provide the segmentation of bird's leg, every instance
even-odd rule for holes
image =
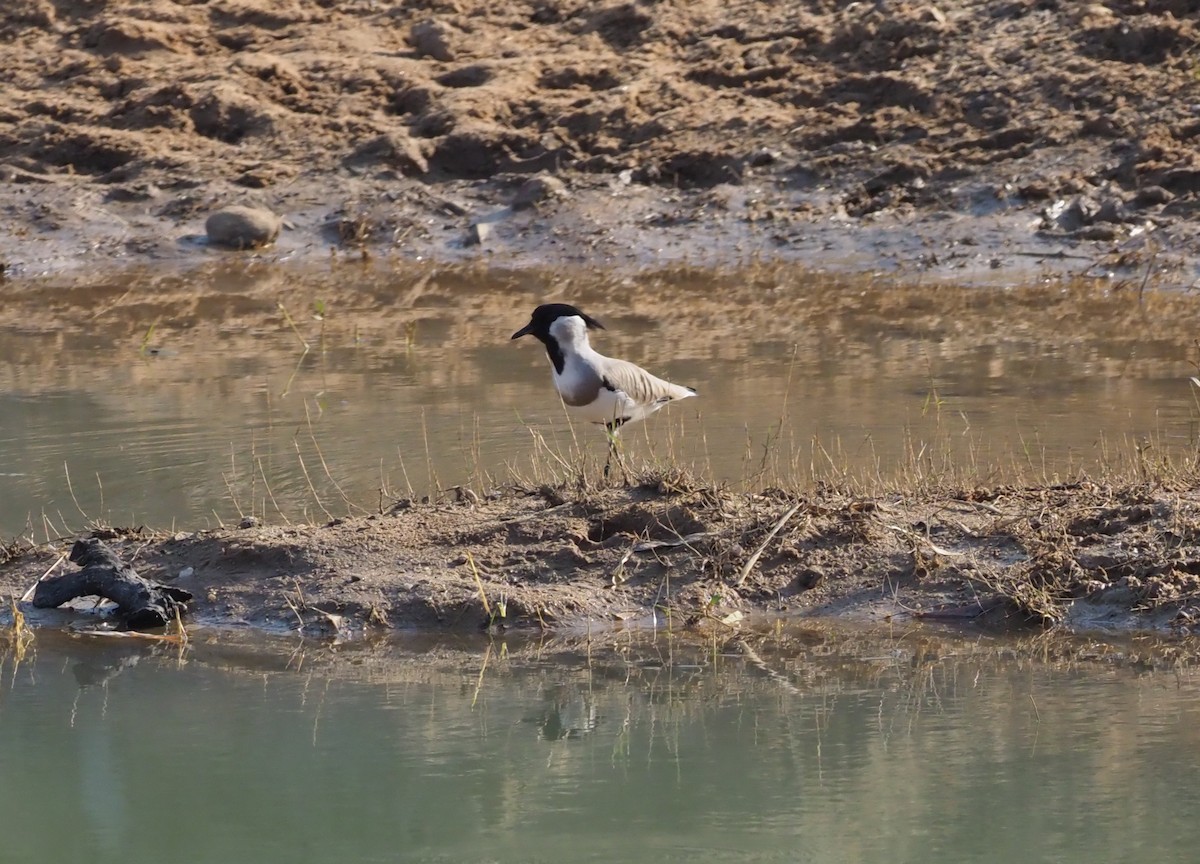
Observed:
[[[629,486],[629,480],[620,450],[617,434],[620,424],[619,422],[606,424],[606,431],[609,441],[609,449],[603,474],[606,483],[609,478],[612,460],[615,455],[621,473],[622,481],[625,486]]]
[[[606,483],[610,474],[611,464],[613,456],[616,451],[616,428],[613,423],[605,424],[606,435],[608,439],[608,452],[606,462],[603,471],[603,476]]]

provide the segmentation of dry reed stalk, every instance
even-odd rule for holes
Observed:
[[[36,589],[37,584],[46,579],[63,561],[67,559],[69,552],[62,552],[51,566],[31,585],[20,599],[20,602],[30,602]]]
[[[482,581],[471,552],[467,550],[466,557],[471,567],[475,582],[485,611],[490,622],[495,618],[492,612]]]
[[[317,505],[326,516],[329,521],[333,521],[335,517],[327,509],[324,505],[312,481],[304,460],[299,444],[298,439],[294,437],[293,442],[302,471],[309,489]]]
[[[784,513],[767,535],[759,546],[742,567],[736,585],[740,587],[744,582],[755,565],[769,544],[791,518],[802,507],[801,503],[797,502]]]

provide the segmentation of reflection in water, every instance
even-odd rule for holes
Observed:
[[[36,659],[16,671],[6,662],[0,721],[8,747],[0,748],[0,811],[6,815],[5,860],[158,861],[168,847],[187,861],[654,861],[663,860],[875,862],[1048,861],[1192,861],[1196,840],[1198,683],[1191,671],[1139,671],[1131,664],[1080,661],[1078,651],[1037,662],[1002,641],[945,641],[932,637],[886,638],[811,629],[754,639],[756,662],[748,663],[736,643],[592,646],[560,653],[520,642],[461,654],[438,646],[346,646],[335,671],[322,647],[278,657],[196,642],[185,657],[151,647],[67,642],[40,633]],[[79,685],[76,665],[122,671],[102,683]]]
[[[546,703],[536,715],[526,718],[531,722],[536,723],[544,740],[554,741],[580,737],[589,734],[597,728],[599,717],[595,703],[589,694],[576,693],[564,687],[557,687],[547,694]]]
[[[1088,287],[966,291],[826,277],[789,269],[727,274],[683,272],[644,276],[635,283],[602,276],[443,270],[311,273],[250,269],[128,280],[84,291],[47,286],[0,309],[0,509],[0,535],[55,533],[90,518],[194,528],[247,514],[318,520],[377,505],[382,494],[418,495],[516,471],[535,478],[557,469],[537,439],[570,458],[576,441],[549,389],[545,354],[512,344],[507,337],[544,299],[575,299],[609,325],[600,348],[696,385],[702,394],[627,436],[633,459],[673,457],[719,480],[758,482],[849,474],[887,480],[938,477],[948,468],[982,482],[1047,477],[1125,458],[1134,444],[1152,438],[1156,454],[1192,444],[1196,405],[1187,383],[1199,313],[1180,298],[1156,295],[1145,301]],[[578,441],[600,462],[603,442],[586,433]]]

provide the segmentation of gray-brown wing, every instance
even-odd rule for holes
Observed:
[[[671,383],[655,376],[631,362],[606,357],[602,369],[605,386],[610,389],[622,391],[637,404],[648,405],[672,401],[696,395],[693,389]]]

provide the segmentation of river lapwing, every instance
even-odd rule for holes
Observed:
[[[668,403],[697,395],[695,390],[663,380],[630,362],[601,355],[590,346],[587,329],[605,329],[602,324],[570,304],[554,303],[537,306],[528,325],[513,333],[512,340],[531,334],[544,344],[553,368],[553,382],[569,413],[587,422],[603,425],[608,432],[609,452],[604,471],[606,479],[616,447],[616,433],[625,424],[643,420]]]

